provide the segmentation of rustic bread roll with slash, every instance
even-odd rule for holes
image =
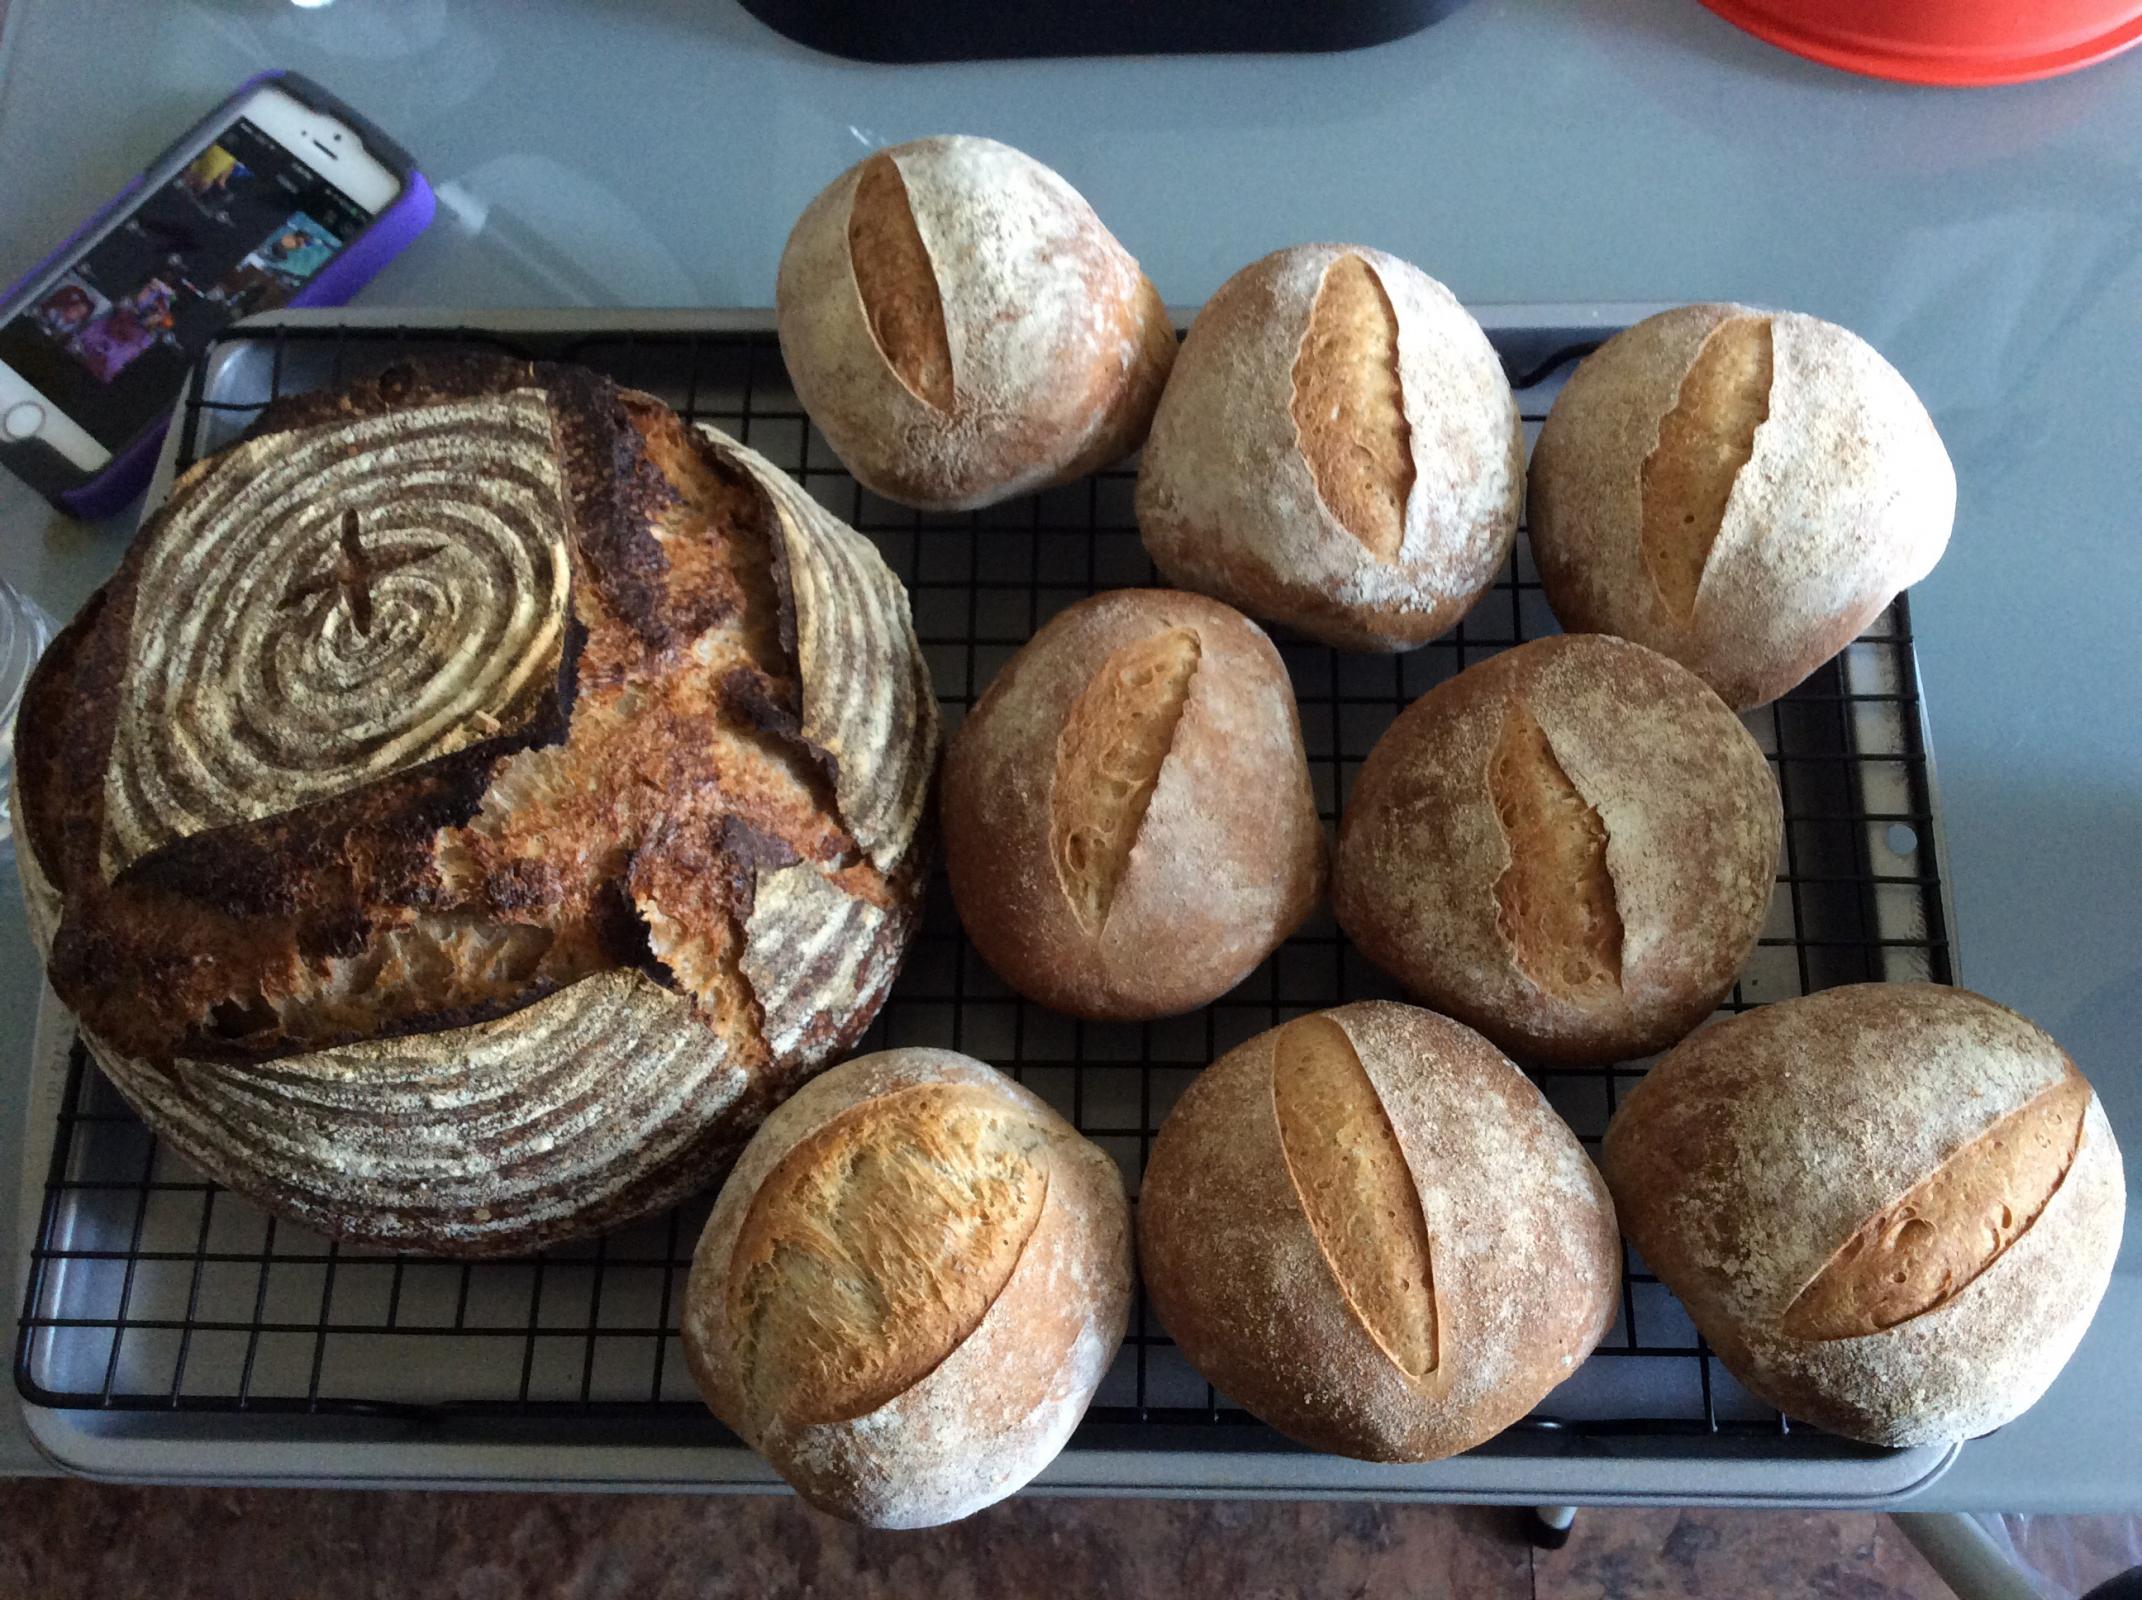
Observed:
[[[1014,148],[983,138],[941,135],[883,149],[841,175],[808,205],[790,235],[777,273],[776,300],[781,350],[802,405],[857,481],[891,499],[926,510],[968,510],[1082,477],[1131,453],[1143,440],[1177,347],[1173,326],[1155,289],[1074,188],[1055,172]]]
[[[857,1058],[815,1080],[767,1118],[722,1190],[695,1252],[681,1328],[688,1364],[710,1408],[820,1509],[874,1527],[921,1527],[958,1519],[1013,1492],[1054,1459],[1084,1413],[1126,1330],[1133,1283],[1129,1209],[1116,1164],[1033,1094],[976,1060],[944,1050],[903,1048]]]
[[[1611,1201],[1584,1149],[1522,1074],[1473,1031],[1432,1013],[1389,1002],[1361,1002],[1303,1017],[1246,1041],[1191,1084],[1158,1133],[1140,1189],[1139,1240],[1145,1287],[1166,1329],[1205,1378],[1271,1425],[1313,1447],[1386,1462],[1438,1459],[1480,1443],[1525,1415],[1593,1349],[1615,1316],[1620,1254]]]
[[[1345,649],[1396,651],[1419,645],[1450,628],[1492,581],[1515,539],[1523,487],[1523,426],[1499,359],[1481,329],[1442,285],[1399,258],[1361,246],[1303,245],[1266,256],[1226,282],[1194,320],[1155,419],[1138,478],[1136,512],[1145,546],[1166,579]]]
[[[1787,1413],[1868,1443],[1906,1447],[1969,1438],[2012,1420],[2042,1396],[2080,1341],[2110,1277],[2122,1232],[2125,1195],[2121,1158],[2101,1103],[2056,1042],[2018,1015],[1970,992],[1925,984],[1849,986],[1776,1003],[1706,1027],[1660,1061],[1623,1102],[1606,1135],[1602,1163],[1630,1238],[1743,1385]]]
[[[884,998],[919,920],[937,708],[900,585],[871,548],[754,452],[579,368],[468,358],[399,366],[351,387],[279,400],[240,443],[192,468],[31,677],[17,726],[18,839],[32,932],[94,1058],[162,1137],[231,1188],[325,1233],[395,1248],[482,1255],[529,1249],[656,1210],[706,1183],[778,1097],[852,1045]]]
[[[940,785],[949,884],[964,927],[986,961],[1011,986],[1045,1005],[1085,1018],[1132,1021],[1189,1011],[1235,986],[1300,924],[1323,892],[1325,850],[1290,681],[1277,651],[1260,629],[1224,605],[1200,596],[1156,590],[1121,590],[1090,597],[1055,616],[1001,670],[951,741]]]
[[[1338,923],[1366,956],[1425,1002],[1476,1027],[1504,1048],[1559,1062],[1596,1063],[1643,1055],[1680,1039],[1723,1001],[1757,940],[1769,904],[1782,833],[1780,794],[1759,746],[1732,714],[1695,675],[1641,646],[1594,634],[1541,638],[1491,657],[1428,691],[1393,722],[1363,764],[1341,818],[1332,897]]]
[[[1530,539],[1548,602],[1565,629],[1616,634],[1662,652],[1698,673],[1737,711],[1779,698],[1854,639],[1901,591],[1930,573],[1949,539],[1956,503],[1956,476],[1934,424],[1904,378],[1856,334],[1811,316],[1705,303],[1655,315],[1616,335],[1579,365],[1555,401],[1535,449],[1530,472]]]

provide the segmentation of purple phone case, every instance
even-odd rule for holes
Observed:
[[[300,74],[272,68],[252,76],[157,157],[155,162],[0,295],[0,305],[13,300],[32,282],[70,256],[81,241],[117,215],[173,150],[194,143],[225,122],[237,105],[265,84],[282,84],[297,98],[335,116],[361,135],[367,150],[402,178],[402,193],[282,307],[337,306],[345,304],[429,225],[436,208],[434,192],[405,150],[344,103]],[[152,421],[88,482],[53,497],[55,504],[77,518],[96,519],[115,514],[142,491],[153,474],[157,454],[170,421],[168,416]]]

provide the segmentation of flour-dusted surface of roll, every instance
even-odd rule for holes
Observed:
[[[840,175],[805,208],[784,249],[775,286],[779,335],[786,366],[806,411],[858,482],[890,499],[932,511],[974,509],[1086,475],[1130,453],[1143,440],[1176,349],[1175,331],[1154,288],[1079,193],[1057,173],[1016,149],[976,136],[937,136],[888,147]]]
[[[1858,335],[1808,315],[1705,303],[1658,314],[1618,334],[1580,364],[1555,401],[1534,452],[1530,473],[1530,538],[1548,602],[1566,629],[1616,634],[1665,653],[1698,673],[1736,710],[1759,705],[1786,693],[1858,636],[1900,591],[1928,575],[1946,547],[1955,513],[1956,476],[1933,422],[1905,379]]]
[[[1400,258],[1362,247],[1319,244],[1279,250],[1228,279],[1195,319],[1161,402],[1141,465],[1135,506],[1144,544],[1168,582],[1218,597],[1261,619],[1282,622],[1343,649],[1397,650],[1419,645],[1448,629],[1492,581],[1516,535],[1524,480],[1523,425],[1499,359],[1477,323],[1442,285]]]
[[[1342,814],[1333,878],[1333,911],[1355,945],[1425,1003],[1473,1025],[1505,1048],[1560,1062],[1601,1062],[1646,1054],[1681,1039],[1724,999],[1757,940],[1770,901],[1783,828],[1779,792],[1759,746],[1722,702],[1693,674],[1643,647],[1600,635],[1539,639],[1489,658],[1428,691],[1391,725],[1365,760]]]
[[[1473,1031],[1430,1012],[1388,1002],[1360,1002],[1303,1017],[1249,1040],[1217,1061],[1188,1088],[1157,1135],[1139,1192],[1139,1248],[1146,1289],[1168,1332],[1212,1385],[1288,1435],[1316,1447],[1379,1461],[1443,1458],[1489,1438],[1529,1412],[1592,1351],[1614,1318],[1621,1260],[1612,1203],[1584,1148],[1521,1073]]]
[[[1849,986],[1769,1005],[1704,1028],[1656,1065],[1623,1102],[1606,1135],[1602,1161],[1628,1236],[1744,1385],[1788,1414],[1870,1443],[1907,1447],[1970,1438],[2014,1419],[2044,1394],[2080,1341],[2109,1280],[2122,1232],[2125,1196],[2122,1162],[2101,1102],[2058,1044],[2023,1018],[1971,992],[1923,984]]]
[[[1175,1014],[1208,1002],[1238,983],[1300,924],[1323,892],[1326,852],[1288,673],[1264,632],[1228,607],[1200,596],[1159,590],[1119,590],[1091,597],[1053,617],[1002,669],[950,742],[941,789],[948,878],[963,925],[985,959],[1012,987],[1050,1007],[1088,1018],[1130,1020]]]
[[[19,842],[33,931],[95,1057],[157,1131],[227,1184],[330,1234],[401,1247],[484,1254],[528,1247],[652,1210],[705,1183],[776,1099],[855,1040],[883,999],[917,923],[937,711],[902,589],[870,547],[751,451],[581,370],[471,359],[395,368],[346,390],[279,401],[244,441],[192,469],[36,670],[18,720]]]
[[[723,1188],[695,1252],[681,1327],[687,1359],[708,1406],[817,1507],[872,1527],[919,1527],[955,1520],[1013,1493],[1056,1457],[1080,1419],[1125,1334],[1133,1286],[1129,1208],[1116,1164],[1032,1093],[969,1056],[905,1047],[855,1059],[814,1080],[765,1121]]]

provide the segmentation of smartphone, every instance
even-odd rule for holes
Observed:
[[[99,517],[118,510],[144,486],[186,372],[213,336],[240,317],[282,306],[342,304],[429,223],[435,203],[425,178],[397,145],[320,87],[292,72],[269,72],[247,81],[0,299],[0,462],[74,516]]]

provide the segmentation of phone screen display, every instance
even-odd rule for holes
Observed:
[[[226,128],[171,181],[152,193],[0,330],[0,359],[103,445],[115,451],[170,406],[190,362],[213,334],[241,316],[282,305],[337,254],[372,217],[326,178],[242,116]]]

